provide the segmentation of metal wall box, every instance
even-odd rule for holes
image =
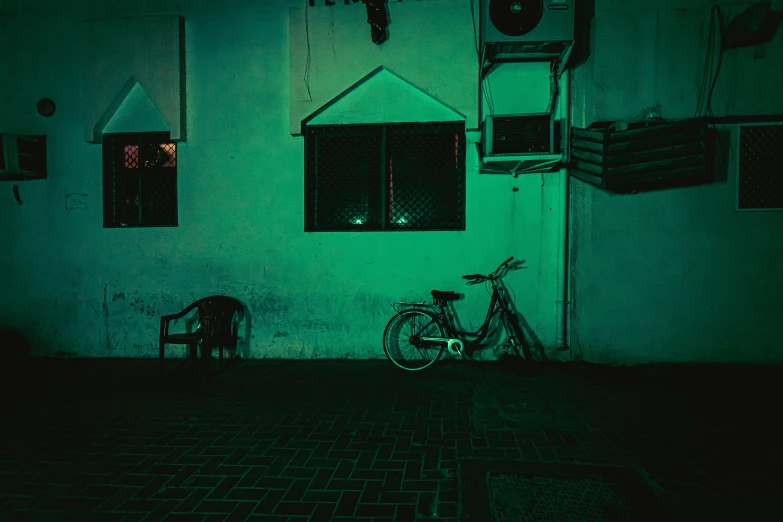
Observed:
[[[46,136],[21,136],[9,134],[0,134],[0,181],[20,181],[38,179],[45,179],[47,175],[47,157]]]
[[[602,129],[584,129],[573,127],[571,131],[569,172],[573,177],[607,190],[624,193],[661,188],[699,184],[709,181],[711,170],[708,151],[708,122],[706,118],[694,118],[685,120],[653,122],[632,125],[626,130],[614,130],[612,126]]]

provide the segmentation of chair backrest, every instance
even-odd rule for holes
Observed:
[[[217,339],[226,339],[236,337],[238,333],[236,330],[236,322],[233,320],[236,314],[240,320],[244,317],[244,307],[238,300],[233,297],[218,295],[201,298],[195,304],[198,310],[199,316],[199,329],[204,331],[209,337]]]

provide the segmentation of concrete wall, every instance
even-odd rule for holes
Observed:
[[[736,212],[736,126],[720,128],[727,149],[721,179],[712,185],[631,195],[615,195],[572,179],[571,184],[571,257],[572,349],[588,361],[618,363],[706,361],[711,362],[770,362],[783,360],[779,323],[783,308],[780,297],[783,290],[783,212]],[[646,107],[660,104],[664,117],[693,117],[705,59],[711,3],[705,1],[657,2],[597,0],[590,59],[573,72],[573,123],[579,126],[602,120],[633,119]],[[783,113],[783,30],[779,30],[774,41],[760,48],[727,50],[711,104],[716,115]],[[749,3],[725,2],[720,6],[729,19]]]
[[[388,3],[389,39],[380,46],[371,44],[371,34],[365,5],[361,3],[328,7],[319,1],[314,8],[304,9],[304,2],[290,11],[289,24],[291,82],[290,91],[291,134],[300,134],[302,121],[373,71],[382,66],[389,69],[463,115],[468,129],[477,129],[478,60],[471,10],[477,3],[466,0],[409,1]]]
[[[13,202],[10,183],[0,186],[0,326],[17,328],[31,339],[33,353],[85,356],[155,356],[160,314],[175,312],[199,297],[214,293],[232,294],[246,303],[251,317],[250,357],[333,358],[382,358],[381,336],[394,299],[427,297],[431,288],[464,292],[467,298],[456,305],[466,327],[478,327],[489,299],[482,287],[465,287],[459,277],[464,273],[488,272],[510,255],[526,260],[528,268],[510,274],[507,281],[533,333],[548,349],[556,345],[558,231],[562,175],[558,174],[521,178],[478,176],[475,147],[468,147],[466,232],[384,233],[303,233],[303,141],[289,133],[289,8],[301,2],[268,1],[84,2],[79,12],[66,11],[76,3],[2,0],[0,36],[14,45],[1,45],[0,129],[9,133],[46,133],[49,141],[49,179],[18,183],[23,205]],[[187,142],[178,144],[179,228],[103,229],[101,202],[101,147],[83,141],[82,60],[84,40],[82,17],[180,13],[186,19],[187,107]],[[149,103],[138,91],[110,124],[114,130],[134,125],[133,112]],[[46,120],[35,113],[35,101],[46,95],[59,106],[55,116]],[[80,205],[65,206],[71,194],[79,194]]]

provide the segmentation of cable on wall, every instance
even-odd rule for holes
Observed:
[[[715,123],[715,118],[711,104],[713,94],[721,70],[725,48],[724,39],[726,24],[719,6],[716,5],[712,7],[709,24],[707,54],[705,61],[705,65],[694,117],[700,116],[702,112],[702,104],[710,124],[718,141],[719,165],[726,157],[727,153],[725,145]],[[717,64],[704,99],[705,89],[712,66],[715,53],[715,31],[716,27],[718,32],[718,49]]]
[[[480,50],[478,37],[477,32],[477,27],[475,15],[475,0],[470,0],[471,18],[472,18],[474,37],[474,42],[476,46],[477,57],[479,60],[479,64],[481,61]]]
[[[23,202],[20,196],[19,189],[18,185],[14,184],[12,188],[12,192],[15,200],[18,205],[22,205],[24,203]]]
[[[310,67],[311,57],[311,51],[309,29],[309,0],[305,0],[305,27],[306,33],[307,53],[304,76],[304,81],[308,94],[310,101],[312,101],[312,97],[310,89],[309,80]]]

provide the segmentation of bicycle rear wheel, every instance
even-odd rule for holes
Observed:
[[[420,337],[443,337],[443,329],[435,315],[429,311],[415,309],[402,311],[389,321],[384,332],[383,346],[386,355],[390,361],[403,370],[412,371],[419,371],[427,368],[436,362],[442,354],[445,343],[420,341]]]

